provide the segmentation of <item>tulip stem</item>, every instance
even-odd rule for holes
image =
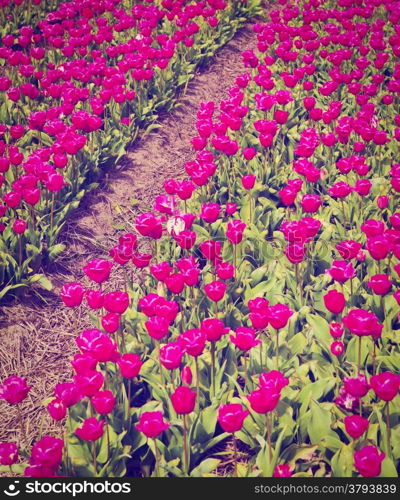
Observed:
[[[212,386],[212,394],[214,398],[215,396],[215,342],[211,342],[211,356],[212,368],[211,372]]]
[[[260,369],[262,369],[263,365],[263,338],[261,334],[260,351]]]
[[[158,349],[158,359],[159,363],[160,375],[161,384],[165,391],[166,391],[166,388],[163,373],[163,369],[160,357],[160,343],[157,339],[156,342]]]
[[[77,338],[78,335],[78,320],[77,313],[75,308],[73,308],[74,322],[74,333]]]
[[[272,461],[272,454],[271,435],[271,427],[270,416],[268,412],[266,415],[266,422],[267,438],[269,453],[269,458],[270,464]]]
[[[22,234],[18,235],[18,239],[19,257],[19,267],[23,266],[22,265]]]
[[[12,465],[9,465],[9,470],[11,474],[12,476],[13,474]]]
[[[69,464],[68,445],[68,433],[66,428],[64,428],[63,431],[64,449],[63,448],[65,464],[66,475],[68,476],[69,474]]]
[[[248,360],[246,356],[246,353],[244,353],[243,358],[244,369],[244,373],[245,389],[248,385],[249,380],[248,375]]]
[[[343,199],[341,197],[340,202],[343,215],[343,226],[346,227],[347,225],[346,215],[344,205]]]
[[[233,439],[234,453],[234,477],[238,477],[237,464],[237,458],[238,454],[237,445],[237,441],[235,433],[232,434]]]
[[[92,450],[93,462],[94,472],[94,476],[97,477],[97,462],[96,445],[96,441],[92,441]]]
[[[362,342],[362,338],[363,337],[359,336],[358,347],[358,373],[360,372],[361,366],[361,352]]]
[[[386,428],[387,434],[387,451],[389,456],[391,456],[391,433],[390,420],[389,401],[387,401],[386,406],[386,424],[387,430]]]
[[[252,210],[252,197],[250,189],[249,192],[248,196],[249,208],[249,224],[251,224],[253,219]]]
[[[279,331],[277,328],[276,333],[276,368],[279,372]]]
[[[299,264],[295,264],[295,272],[296,282],[299,288],[299,296],[300,304],[301,308],[303,304],[302,297],[303,297],[302,292],[302,285],[299,270]]]
[[[55,198],[55,194],[53,191],[52,195],[51,204],[50,225],[50,231],[52,230],[54,221],[54,212]]]
[[[131,393],[132,379],[128,379],[128,395],[127,393],[128,401],[128,405],[130,409],[131,399]]]
[[[16,406],[18,417],[20,428],[20,444],[22,444],[22,443],[26,445],[24,436],[25,436],[25,431],[22,414],[21,411],[20,404],[17,404]]]
[[[156,264],[158,261],[158,248],[157,239],[155,239],[154,242],[154,253]]]
[[[107,443],[107,461],[109,460],[110,454],[110,440],[109,427],[109,423],[108,418],[109,417],[105,416],[106,435]]]
[[[234,266],[234,270],[235,276],[236,278],[237,271],[236,266],[237,268],[237,249],[235,244],[233,244],[233,252]]]
[[[196,403],[198,409],[199,407],[199,387],[200,383],[199,378],[199,365],[198,358],[199,357],[195,356],[195,367],[196,375],[195,373],[196,379]]]
[[[372,370],[372,375],[375,375],[376,367],[376,342],[373,338],[373,348],[372,359],[373,363]]]
[[[188,474],[189,466],[189,455],[188,451],[187,434],[187,421],[186,419],[187,417],[184,413],[183,418],[183,436],[184,454],[183,461],[185,474]]]

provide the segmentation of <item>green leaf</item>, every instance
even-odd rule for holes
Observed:
[[[398,477],[398,475],[395,464],[394,463],[387,455],[383,460],[382,464],[381,473],[378,477]]]
[[[59,255],[66,249],[66,245],[61,243],[60,243],[50,247],[49,250],[48,255],[50,260],[53,260]]]
[[[331,432],[331,427],[330,429],[332,415],[330,411],[323,409],[316,401],[311,401],[311,408],[310,406],[311,417],[307,427],[307,431],[310,437],[311,444],[317,444],[327,435]]]
[[[344,445],[336,452],[331,461],[331,465],[334,477],[352,477],[352,474],[354,458],[353,459],[354,450],[352,444],[348,445]]]
[[[208,458],[204,460],[203,460],[197,467],[193,469],[190,475],[192,477],[205,477],[210,473],[217,468],[221,461],[217,459],[212,458]]]

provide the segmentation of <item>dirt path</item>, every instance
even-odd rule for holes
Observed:
[[[73,329],[72,312],[63,306],[57,294],[64,282],[80,281],[85,283],[82,267],[89,258],[104,256],[115,241],[119,232],[128,230],[136,215],[150,208],[156,196],[163,191],[163,182],[169,178],[185,178],[183,163],[193,158],[193,151],[189,140],[195,132],[196,113],[201,102],[212,100],[218,102],[226,97],[228,88],[234,84],[235,77],[243,71],[241,52],[256,47],[256,37],[250,26],[246,26],[198,73],[189,85],[186,95],[182,97],[178,108],[160,120],[161,128],[156,132],[140,140],[97,190],[88,195],[78,210],[69,220],[61,238],[68,245],[68,249],[50,271],[49,277],[54,284],[54,292],[44,295],[45,303],[37,297],[29,295],[19,304],[4,306],[0,312],[0,381],[11,374],[27,377],[32,389],[21,411],[28,418],[28,439],[34,439],[43,425],[43,432],[51,431],[52,423],[41,405],[42,400],[50,395],[55,384],[71,377],[69,359],[76,351]],[[4,402],[0,402],[0,441],[12,439],[18,427],[15,415]],[[79,329],[90,325],[84,308],[82,306],[79,321]],[[113,278],[112,289],[117,289],[120,273]],[[133,205],[131,199],[138,200]]]

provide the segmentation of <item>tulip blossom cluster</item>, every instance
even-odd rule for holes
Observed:
[[[190,57],[200,59],[205,51],[203,44],[211,39],[212,47],[206,46],[208,55],[226,42],[226,28],[233,34],[238,26],[230,20],[239,15],[242,20],[253,13],[257,6],[247,6],[245,2],[236,2],[232,9],[223,0],[206,0],[202,2],[182,1],[178,2],[146,0],[127,7],[121,0],[78,0],[57,4],[35,0],[34,4],[41,7],[30,6],[23,26],[16,24],[20,11],[5,24],[0,43],[0,57],[4,71],[0,78],[0,102],[3,112],[0,125],[0,238],[10,260],[15,259],[15,270],[8,269],[2,280],[2,284],[17,283],[26,277],[28,266],[22,267],[24,261],[32,261],[28,244],[40,254],[42,241],[46,242],[50,258],[62,250],[52,251],[61,226],[69,212],[77,206],[84,193],[91,189],[89,182],[101,174],[101,164],[119,159],[140,128],[146,127],[154,119],[158,106],[171,100],[175,89],[194,73]],[[176,187],[180,199],[187,199],[194,188],[188,180]],[[147,257],[134,253],[139,268]],[[144,213],[141,227],[146,228],[146,218]],[[2,1],[1,11],[9,7]],[[153,236],[158,234],[154,227]]]

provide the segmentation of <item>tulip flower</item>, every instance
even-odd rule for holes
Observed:
[[[33,445],[29,462],[33,465],[51,469],[56,471],[61,463],[64,444],[63,440],[49,436],[44,436],[41,440],[37,442]]]
[[[346,303],[344,295],[336,290],[331,290],[326,294],[324,296],[324,302],[325,306],[331,313],[336,314],[340,314],[344,308]]]
[[[82,353],[88,353],[99,362],[115,361],[119,356],[117,349],[117,345],[113,342],[108,335],[97,329],[89,329],[82,332],[76,340],[76,344]]]
[[[120,320],[121,316],[119,314],[115,313],[108,313],[108,314],[101,316],[101,323],[102,327],[107,333],[111,333],[112,334],[118,331],[118,330],[120,326]]]
[[[357,439],[363,435],[367,430],[369,426],[369,420],[360,416],[356,415],[351,416],[345,416],[344,421],[345,429],[348,435],[349,434],[352,439]]]
[[[61,400],[64,405],[68,408],[75,405],[79,401],[81,400],[83,396],[78,387],[75,383],[71,382],[59,384],[55,385],[54,394],[57,399]]]
[[[329,329],[330,333],[333,338],[338,338],[342,337],[344,333],[344,329],[342,325],[341,324],[336,322],[332,322],[330,325]]]
[[[104,381],[104,378],[101,372],[95,371],[89,371],[84,374],[74,376],[74,381],[80,392],[85,396],[90,398],[96,394],[103,385]]]
[[[161,347],[159,355],[159,359],[161,363],[166,369],[171,370],[178,368],[180,365],[185,352],[179,344],[175,342],[171,342]]]
[[[282,372],[276,370],[272,370],[269,372],[265,372],[261,373],[259,380],[259,385],[261,389],[265,389],[269,390],[273,392],[280,392],[283,388],[289,384],[289,379],[284,376]]]
[[[339,341],[335,341],[331,343],[330,349],[331,353],[335,356],[339,357],[340,356],[344,353],[345,349],[343,342]]]
[[[364,374],[360,373],[357,376],[352,378],[348,377],[344,377],[343,381],[345,390],[351,395],[357,398],[361,398],[365,396],[368,392],[370,388],[370,386]]]
[[[116,402],[116,398],[110,390],[104,390],[96,393],[91,399],[91,403],[96,411],[98,413],[104,415],[111,413],[114,407]]]
[[[139,375],[142,365],[143,364],[139,355],[132,353],[125,353],[117,361],[122,376],[129,379],[135,378]]]
[[[58,399],[54,399],[54,400],[50,402],[47,406],[47,408],[48,412],[51,417],[52,418],[57,421],[62,420],[65,418],[67,412],[67,408],[62,401]]]
[[[336,248],[343,259],[350,260],[356,257],[359,251],[361,250],[362,246],[361,244],[355,241],[351,240],[345,240],[347,241],[342,241],[336,245]]]
[[[325,272],[330,275],[334,280],[340,283],[344,283],[348,280],[353,278],[356,274],[355,270],[350,262],[335,260],[330,268]]]
[[[256,333],[252,328],[242,327],[238,327],[235,332],[235,336],[231,335],[230,339],[234,345],[243,351],[247,351],[256,346],[260,344],[261,340],[255,338]]]
[[[103,305],[106,310],[111,313],[123,314],[127,309],[129,305],[129,295],[125,292],[113,292],[103,295]]]
[[[201,211],[200,216],[206,223],[210,223],[210,224],[214,222],[219,218],[221,209],[219,204],[215,203],[209,203],[207,204],[203,204],[201,208]]]
[[[93,259],[84,266],[83,270],[86,275],[93,281],[100,284],[109,279],[110,273],[113,265],[110,261],[103,259]]]
[[[400,376],[389,371],[387,371],[371,377],[370,382],[371,387],[378,397],[383,400],[387,402],[391,401],[397,394],[400,388]]]
[[[27,379],[16,376],[10,376],[4,380],[2,385],[0,385],[0,399],[4,400],[11,405],[15,405],[21,403],[27,396],[31,388],[31,387],[27,385],[26,380]]]
[[[377,274],[372,276],[367,283],[368,287],[377,295],[381,296],[386,295],[391,290],[392,282],[386,274]]]
[[[86,300],[88,305],[91,309],[96,310],[101,309],[103,306],[103,295],[101,291],[99,290],[86,290],[85,295]]]
[[[292,469],[291,469],[289,464],[279,464],[281,465],[277,465],[274,470],[273,477],[291,477],[292,475]]]
[[[222,300],[225,294],[227,286],[226,284],[219,281],[214,281],[204,286],[204,289],[206,294],[208,298],[216,303],[221,300]]]
[[[82,302],[83,297],[85,293],[83,286],[79,283],[67,283],[69,284],[64,284],[60,292],[60,296],[62,300],[67,307],[75,307],[79,306]]]

